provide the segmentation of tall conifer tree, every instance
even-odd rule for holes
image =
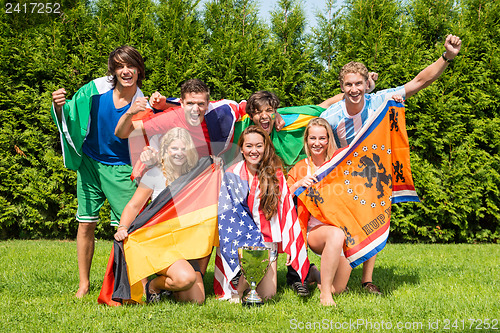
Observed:
[[[151,46],[153,55],[149,60],[149,65],[152,69],[150,77],[153,89],[158,90],[164,95],[176,97],[180,97],[180,86],[185,80],[196,77],[204,78],[206,69],[204,64],[208,56],[208,47],[205,42],[206,36],[201,15],[198,11],[199,0],[162,0],[157,3],[156,20],[158,27],[158,33],[151,39]]]

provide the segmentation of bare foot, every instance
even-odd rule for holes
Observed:
[[[88,287],[79,287],[78,291],[76,292],[75,297],[80,299],[84,297],[89,292]]]
[[[229,303],[234,303],[236,304],[241,303],[241,299],[239,295],[237,294],[233,294],[231,298],[229,299]]]
[[[321,305],[326,306],[335,306],[336,308],[336,304],[333,299],[331,293],[326,293],[326,295],[323,293],[321,293],[320,296],[320,301]]]

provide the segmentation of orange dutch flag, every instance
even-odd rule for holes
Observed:
[[[218,246],[217,213],[218,196],[222,174],[219,166],[212,163],[211,157],[203,157],[199,162],[190,172],[180,177],[164,190],[158,196],[134,221],[128,229],[129,237],[123,242],[114,241],[98,302],[112,306],[128,303],[141,303],[143,292],[141,280],[166,268],[179,259],[195,259],[202,258],[210,254],[214,246]]]
[[[309,217],[303,212],[307,211],[322,222],[336,226],[344,230],[346,237],[344,252],[351,266],[355,267],[373,256],[384,248],[389,234],[391,211],[391,204],[408,201],[419,201],[414,186],[410,166],[409,144],[406,130],[404,106],[392,100],[386,100],[384,104],[378,109],[349,146],[337,151],[335,156],[315,172],[319,182],[308,188],[301,187],[294,193],[299,199],[299,216],[303,220]]]

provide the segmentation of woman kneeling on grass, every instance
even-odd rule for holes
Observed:
[[[322,305],[336,305],[331,294],[338,294],[345,290],[351,273],[351,268],[347,260],[343,254],[343,247],[345,240],[345,235],[342,229],[338,227],[323,223],[310,214],[307,224],[307,241],[310,248],[316,253],[321,255],[321,284],[317,284],[321,291],[320,300]],[[318,180],[313,176],[317,169],[332,157],[335,150],[332,131],[330,126],[327,121],[321,118],[316,118],[311,120],[306,128],[304,135],[304,141],[305,151],[308,157],[295,165],[288,174],[288,183],[293,194],[299,187],[309,187]]]
[[[127,230],[151,196],[153,201],[164,189],[181,176],[189,172],[198,163],[198,155],[192,139],[187,129],[177,127],[170,130],[160,139],[160,151],[161,169],[156,166],[145,173],[134,195],[123,211],[118,229],[114,236],[117,241],[123,241],[129,236]],[[162,291],[173,291],[175,298],[179,301],[185,301],[199,303],[204,303],[205,295],[202,277],[199,267],[198,260],[189,260],[181,259],[174,262],[168,267],[156,272],[157,277],[147,282],[145,289],[147,302],[159,302]]]
[[[243,131],[238,143],[244,160],[232,166],[226,171],[221,189],[219,203],[219,231],[220,247],[217,251],[214,288],[216,293],[223,299],[233,298],[233,300],[241,299],[244,291],[249,287],[245,278],[241,276],[235,290],[234,282],[229,283],[239,273],[238,260],[236,253],[237,248],[244,246],[264,245],[271,248],[271,263],[265,275],[257,288],[258,294],[264,299],[268,299],[274,296],[277,290],[277,258],[279,249],[287,254],[287,265],[291,265],[303,274],[309,267],[304,237],[301,232],[293,201],[281,169],[281,164],[268,135],[262,128],[255,126],[250,126]],[[224,274],[220,273],[224,267]]]

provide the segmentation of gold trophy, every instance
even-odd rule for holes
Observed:
[[[250,292],[242,298],[242,304],[247,306],[262,305],[263,301],[256,291],[256,287],[265,275],[270,263],[271,249],[267,247],[249,246],[246,246],[238,248],[238,254],[240,267],[245,278],[250,285]]]

